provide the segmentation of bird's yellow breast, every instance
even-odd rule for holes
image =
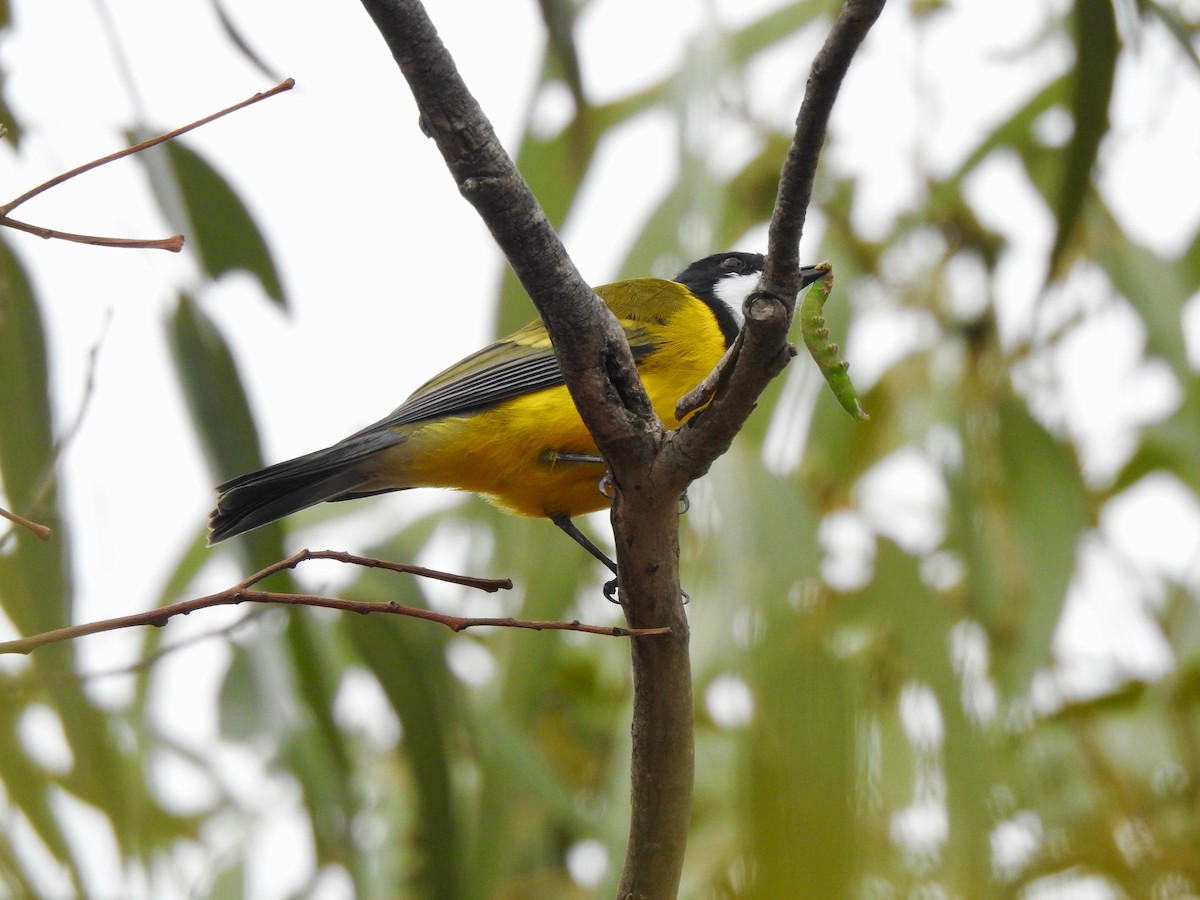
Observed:
[[[600,455],[565,386],[556,386],[511,398],[479,412],[424,421],[400,427],[407,439],[367,462],[362,470],[378,488],[443,487],[480,493],[497,506],[514,513],[531,516],[579,515],[606,507],[610,501],[598,489],[605,470],[603,464],[561,460],[561,454]],[[657,303],[648,314],[624,297],[604,296],[626,330],[651,347],[640,359],[638,370],[657,415],[671,429],[681,424],[675,417],[675,403],[711,371],[725,351],[725,340],[710,309],[678,284],[654,282],[674,289],[669,303]]]

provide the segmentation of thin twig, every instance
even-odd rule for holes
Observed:
[[[491,593],[512,588],[511,579],[484,579],[444,572],[423,567],[362,556],[340,551],[327,550],[315,551],[304,549],[289,557],[274,564],[245,580],[241,585],[249,587],[280,571],[294,568],[308,559],[325,559],[368,568],[380,568],[399,573],[413,575],[462,585]]]
[[[48,541],[52,534],[52,530],[48,527],[32,521],[0,507],[0,516],[28,530],[37,536],[41,541]]]
[[[143,239],[115,238],[67,232],[35,225],[11,218],[9,213],[30,199],[78,175],[175,138],[224,116],[294,87],[294,80],[289,78],[267,91],[259,93],[239,103],[177,129],[146,140],[103,157],[96,159],[49,179],[0,207],[0,225],[48,239],[57,239],[97,246],[139,249],[161,249],[178,253],[185,243],[183,235],[177,234],[161,239]]]
[[[59,175],[35,187],[6,204],[0,208],[0,216],[7,216],[10,212],[33,197],[78,175],[175,138],[224,116],[282,92],[292,89],[295,85],[294,79],[289,78],[267,91],[259,93],[234,105],[184,126],[84,164]]]
[[[171,252],[180,252],[184,244],[184,235],[177,234],[161,239],[116,238],[67,232],[31,224],[3,215],[0,219],[0,225],[5,226],[46,239],[56,239],[96,246],[136,249],[162,249]]]
[[[94,394],[96,369],[100,347],[111,318],[111,309],[105,318],[102,334],[88,351],[84,388],[78,409],[72,422],[55,441],[49,458],[25,501],[26,509],[38,509],[55,483],[57,461],[74,440],[79,431]],[[52,530],[42,525],[36,525],[35,533],[43,540],[48,540]],[[0,553],[15,532],[11,531],[0,533]]]
[[[565,630],[619,637],[652,635],[669,633],[669,627],[636,629],[590,625],[579,622],[521,620],[509,617],[470,617],[454,616],[392,602],[365,602],[307,594],[254,591],[253,586],[272,575],[313,559],[327,559],[370,568],[378,568],[446,581],[490,592],[513,587],[509,579],[481,579],[337,551],[310,551],[306,549],[270,565],[233,586],[220,592],[131,615],[65,627],[22,638],[0,643],[0,654],[27,654],[45,645],[118,629],[150,625],[161,627],[173,617],[212,607],[250,602],[329,608],[358,613],[388,613],[437,622],[457,632],[473,627],[490,626],[543,630]]]

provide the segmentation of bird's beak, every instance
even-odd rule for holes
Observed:
[[[832,268],[826,263],[815,266],[805,266],[801,268],[801,282],[800,289],[803,290],[823,277]]]

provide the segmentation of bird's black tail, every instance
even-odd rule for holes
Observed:
[[[209,518],[209,545],[214,544],[322,502],[346,499],[381,492],[367,487],[368,479],[358,469],[363,460],[389,445],[397,442],[394,435],[382,442],[379,435],[360,434],[327,448],[235,478],[217,487],[217,503]]]

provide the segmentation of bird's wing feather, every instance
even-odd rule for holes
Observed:
[[[384,419],[370,426],[363,432],[396,427],[444,416],[471,413],[514,397],[565,384],[544,325],[537,321],[515,333],[465,358],[418,388],[404,403]],[[635,360],[639,361],[654,348],[646,333],[629,322],[623,322]]]

